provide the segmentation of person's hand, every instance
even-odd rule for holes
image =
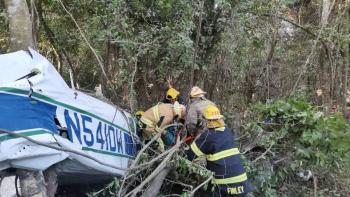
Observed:
[[[172,79],[170,76],[167,80],[167,84],[168,88],[169,89],[173,87],[172,84]]]
[[[196,126],[190,124],[186,124],[187,135],[189,135],[195,137],[197,132],[197,130]]]

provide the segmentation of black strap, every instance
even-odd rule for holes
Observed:
[[[156,123],[157,127],[160,127],[165,117],[166,116],[161,116],[157,124]]]
[[[32,77],[40,73],[37,71],[33,71],[24,76],[19,78],[16,80],[14,81],[18,81],[22,79],[27,78],[27,79]]]

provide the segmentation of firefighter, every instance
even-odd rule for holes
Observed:
[[[176,101],[180,103],[180,104],[184,104],[184,100],[180,94],[180,92],[175,89],[171,87],[171,88],[168,89],[166,93],[166,97],[163,99],[162,103],[169,103],[174,104]]]
[[[178,92],[175,88],[174,89],[172,85],[172,81],[173,80],[169,79],[167,80],[168,88],[168,89],[166,93],[166,97],[164,98],[162,102],[165,103],[169,103],[174,104],[176,101],[180,103],[180,104],[184,104],[184,100],[180,94],[179,90]]]
[[[176,102],[177,100],[178,102],[179,96],[181,99],[180,94],[180,92],[173,88],[169,88],[166,93],[166,97],[164,98],[162,102],[165,103],[170,103],[172,104]]]
[[[136,126],[136,132],[137,134],[140,138],[142,141],[142,133],[141,129],[142,127],[142,123],[140,121],[141,118],[144,113],[144,111],[140,110],[134,113],[134,114],[136,118],[137,123]],[[140,148],[141,147],[138,147],[138,151]]]
[[[203,96],[207,93],[202,90],[202,89],[196,86],[195,86],[191,89],[190,94],[190,104],[189,104],[187,113],[186,118],[186,125],[187,129],[190,134],[195,135],[198,131],[199,130],[203,129],[202,122],[202,116],[204,109],[210,105],[216,105],[211,101],[207,99]]]
[[[144,113],[144,111],[140,111],[142,110],[135,112],[135,117],[137,118],[138,122]]]
[[[228,196],[244,196],[251,191],[251,187],[248,181],[244,168],[241,163],[240,157],[240,153],[234,140],[233,131],[226,127],[219,110],[215,105],[209,105],[203,112],[203,117],[205,120],[205,130],[190,146],[189,150],[186,151],[189,160],[193,160],[197,157],[205,156],[207,161],[206,168],[214,173],[213,183],[215,187],[213,195],[215,197],[219,196],[223,197]]]
[[[163,129],[172,124],[179,121],[184,118],[186,113],[186,109],[184,105],[182,105],[177,102],[173,103],[175,104],[160,103],[145,111],[141,117],[140,121],[142,125],[143,135],[144,139],[149,139],[157,133],[159,132],[163,132]],[[168,127],[162,137],[166,139],[171,138],[170,140],[166,140],[166,145],[173,145],[174,143],[176,132],[172,127]],[[159,137],[158,141],[159,145],[158,147],[160,151],[164,151],[164,143]]]

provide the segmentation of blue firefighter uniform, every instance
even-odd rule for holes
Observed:
[[[208,129],[197,139],[191,144],[190,148],[187,152],[188,159],[192,160],[196,157],[205,155],[207,160],[207,169],[214,172],[214,176],[213,183],[217,185],[214,192],[213,196],[243,196],[251,191],[251,187],[248,181],[246,173],[244,168],[241,163],[240,157],[240,153],[234,140],[234,136],[232,130],[224,127],[218,128],[212,128]]]

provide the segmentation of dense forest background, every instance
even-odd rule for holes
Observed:
[[[23,12],[24,17],[30,17],[32,22],[33,46],[50,60],[68,83],[72,72],[75,86],[84,91],[93,92],[101,86],[104,95],[116,104],[133,112],[146,109],[163,98],[167,87],[167,79],[186,97],[191,87],[196,84],[208,92],[207,97],[218,104],[226,118],[226,123],[235,128],[239,137],[249,172],[257,189],[256,196],[267,196],[284,195],[347,196],[350,192],[348,188],[349,182],[346,160],[348,153],[348,141],[338,141],[350,139],[348,134],[349,126],[343,117],[347,117],[346,99],[348,95],[348,77],[350,62],[350,0],[342,0],[175,0],[27,0],[27,14]],[[10,0],[0,1],[0,53],[10,52],[11,36],[15,33],[24,32],[21,26],[14,27],[8,13]],[[313,181],[299,179],[296,173],[308,169],[314,173]],[[280,126],[260,125],[267,118]]]
[[[73,70],[75,82],[81,89],[92,90],[100,83],[107,98],[112,96],[108,89],[108,83],[116,89],[120,97],[113,97],[113,101],[126,108],[143,109],[163,97],[166,89],[166,80],[171,78],[176,88],[186,95],[192,85],[199,85],[208,92],[208,97],[224,107],[226,113],[239,110],[254,102],[289,96],[295,91],[300,90],[308,94],[313,101],[321,106],[343,105],[346,94],[349,59],[349,6],[347,1],[320,0],[316,1],[305,0],[245,1],[212,0],[206,1],[171,1],[163,0],[147,1],[121,0],[91,1],[29,0],[28,3],[33,23],[34,40],[39,51],[49,58],[63,76],[68,80],[69,69]],[[0,4],[1,13],[0,48],[2,53],[7,52],[10,42],[9,21],[6,14],[5,4]],[[78,29],[77,24],[82,31],[102,62],[109,80],[106,80],[95,57]],[[316,90],[322,90],[322,95],[317,97]],[[69,14],[73,15],[76,25]]]

